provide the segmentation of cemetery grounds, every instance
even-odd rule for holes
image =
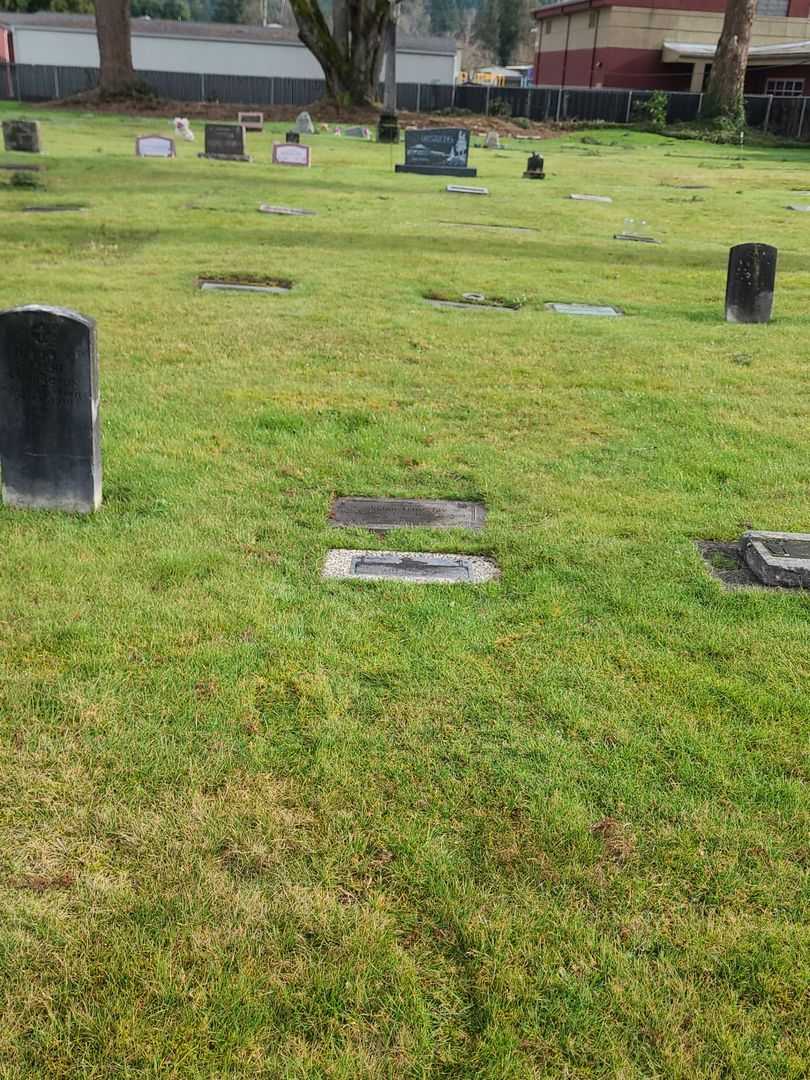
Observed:
[[[488,197],[445,194],[446,177],[393,174],[403,150],[318,134],[310,170],[270,166],[271,131],[247,136],[254,164],[201,161],[202,124],[174,160],[136,160],[133,140],[168,123],[3,105],[0,114],[42,119],[44,191],[0,186],[1,308],[34,302],[74,308],[99,322],[105,505],[92,517],[0,510],[0,1077],[553,1078],[796,1078],[808,1075],[807,760],[810,603],[798,591],[726,591],[701,562],[695,539],[736,539],[746,527],[805,532],[810,521],[809,372],[810,216],[785,207],[810,200],[810,149],[735,149],[608,128],[470,153]],[[458,552],[494,557],[501,580],[477,587],[321,581],[329,547]],[[335,494],[484,500],[489,515],[483,532],[401,530],[382,537],[328,526]],[[779,247],[774,321],[765,327],[723,322],[727,250],[745,240]],[[293,280],[288,296],[199,292],[198,275],[247,273]],[[423,299],[474,291],[522,304],[518,311],[435,310]],[[616,305],[624,318],[571,318],[544,309],[552,300]],[[261,202],[316,210],[309,218],[259,215]],[[86,203],[84,213],[24,214],[25,205]],[[546,181],[520,178],[532,149],[546,156]],[[654,235],[660,246],[613,240],[620,231]],[[570,192],[610,195],[611,205],[570,201]]]

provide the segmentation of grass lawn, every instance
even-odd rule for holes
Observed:
[[[489,198],[445,194],[447,178],[393,174],[404,150],[317,135],[310,170],[270,166],[271,131],[247,137],[253,165],[198,160],[203,131],[171,161],[134,159],[133,142],[157,123],[3,105],[0,114],[42,119],[46,191],[0,186],[1,308],[36,302],[73,308],[99,321],[105,506],[93,517],[0,510],[0,1078],[581,1078],[796,1078],[808,1076],[807,753],[810,604],[804,594],[725,590],[705,572],[694,539],[735,539],[747,526],[804,532],[810,523],[810,216],[784,209],[810,181],[810,150],[739,150],[609,129],[542,142],[546,181],[521,180],[531,142],[470,154]],[[484,554],[499,561],[502,580],[478,587],[322,582],[319,568],[330,546]],[[384,538],[326,525],[333,494],[486,500],[489,517],[483,533],[402,530]],[[726,325],[722,310],[728,247],[749,240],[780,248],[774,321],[768,326]],[[198,274],[261,274],[296,282],[288,296],[199,292]],[[518,312],[435,310],[422,297],[473,291],[524,302]],[[569,318],[543,309],[548,300],[616,304],[624,319]],[[256,213],[261,201],[316,210],[317,216],[284,219]],[[86,202],[84,214],[21,214],[24,205]],[[620,231],[651,233],[661,246],[614,242]],[[566,200],[571,191],[611,195],[612,205]]]

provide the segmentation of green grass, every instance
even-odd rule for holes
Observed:
[[[269,165],[271,134],[247,136],[254,165],[198,161],[196,145],[179,144],[177,161],[135,160],[133,140],[160,123],[2,106],[2,114],[42,117],[47,191],[0,187],[1,307],[37,302],[72,307],[99,321],[105,507],[90,519],[0,509],[0,1078],[493,1078],[796,1078],[808,1075],[807,755],[810,602],[797,593],[725,592],[700,562],[694,538],[734,538],[747,526],[806,531],[810,518],[809,217],[783,209],[808,182],[809,150],[728,149],[612,130],[542,142],[548,180],[521,180],[531,143],[471,155],[489,199],[444,194],[445,178],[393,174],[402,150],[318,135],[310,171]],[[321,582],[319,568],[330,545],[492,554],[504,576],[480,589]],[[400,531],[385,539],[326,527],[333,494],[485,499],[490,517],[482,534]],[[728,247],[752,239],[780,247],[775,318],[769,326],[728,326],[721,317]],[[199,293],[194,282],[203,273],[243,273],[294,280],[290,296]],[[523,301],[519,312],[433,310],[421,297],[474,291]],[[543,309],[548,300],[617,304],[624,319],[568,319]],[[25,204],[87,202],[84,215],[21,215]],[[255,212],[261,201],[311,208],[317,217],[275,218]],[[619,231],[650,232],[662,246],[614,243]],[[612,206],[566,201],[571,191],[612,195]],[[450,221],[526,226],[535,232],[453,227]]]

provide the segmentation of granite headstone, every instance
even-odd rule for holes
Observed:
[[[98,364],[95,321],[70,310],[40,306],[27,306],[0,312],[0,466],[3,503],[12,507],[87,513],[96,510],[102,502]]]
[[[749,243],[731,247],[729,254],[725,303],[725,317],[727,322],[742,323],[768,323],[772,312],[778,249],[767,244]]]
[[[242,124],[224,123],[205,123],[205,150],[201,157],[223,160],[249,161],[252,159],[245,152],[245,130]]]
[[[4,145],[5,151],[11,151],[37,153],[41,152],[41,144],[39,123],[35,121],[16,120],[2,121]]]
[[[395,171],[417,173],[432,175],[469,176],[477,176],[477,170],[468,167],[469,141],[469,132],[463,128],[436,128],[434,129],[408,129],[405,133],[405,163],[395,165]]]
[[[294,130],[300,134],[309,135],[317,134],[311,116],[307,111],[302,111],[296,118]]]

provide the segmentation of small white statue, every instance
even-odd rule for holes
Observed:
[[[188,119],[185,118],[175,117],[172,123],[176,134],[187,141],[195,141],[195,137],[190,128]]]

